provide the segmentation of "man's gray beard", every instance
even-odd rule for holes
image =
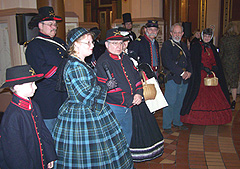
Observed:
[[[178,43],[181,41],[181,38],[178,39],[180,40],[176,40],[176,39],[172,37],[173,40]]]
[[[152,34],[154,37],[158,36],[157,35],[153,33],[151,34],[148,34],[146,31],[146,34],[149,38]]]

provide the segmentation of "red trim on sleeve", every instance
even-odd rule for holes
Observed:
[[[112,93],[121,92],[123,90],[120,88],[116,88],[111,90],[110,90],[106,93]]]
[[[44,77],[47,78],[49,78],[53,76],[56,72],[58,67],[54,66],[53,65],[52,69],[48,70],[50,71],[46,73]]]
[[[106,83],[107,79],[99,77],[97,77],[97,79],[99,82]]]
[[[141,84],[142,86],[142,82],[140,80],[137,84],[136,82],[136,87],[140,86]]]

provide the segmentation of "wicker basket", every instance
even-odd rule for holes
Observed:
[[[147,84],[147,82],[144,74],[142,71],[142,75],[143,79],[142,81],[143,89],[143,93],[145,101],[147,100],[151,100],[155,99],[157,92],[154,84]]]
[[[209,77],[208,73],[207,75],[208,76],[204,78],[204,85],[207,86],[217,86],[218,84],[218,79],[213,71],[212,72],[212,73],[214,77]]]

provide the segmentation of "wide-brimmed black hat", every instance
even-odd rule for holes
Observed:
[[[101,30],[96,27],[92,27],[94,28],[90,28],[89,32],[93,34],[93,38],[94,40],[98,37],[101,32]]]
[[[118,28],[112,28],[114,29],[109,29],[106,34],[106,40],[124,40],[127,38],[123,36],[121,32],[121,31],[118,30]]]
[[[37,27],[39,22],[44,21],[54,20],[58,22],[62,21],[63,20],[62,17],[58,16],[56,16],[52,7],[48,6],[45,6],[38,9],[38,15],[32,17],[32,18],[28,24],[29,29],[34,29],[32,28]]]
[[[158,21],[152,20],[148,20],[147,24],[146,22],[146,27],[154,27],[158,28]]]
[[[17,85],[25,83],[37,81],[43,78],[44,76],[44,74],[36,74],[33,68],[29,65],[22,65],[20,66],[16,66],[9,68],[6,69],[6,80],[5,82],[0,88],[10,87],[14,87],[12,86]]]
[[[123,19],[123,24],[125,24],[127,22],[132,22],[131,13],[125,13],[122,15]]]
[[[68,32],[67,37],[67,42],[69,48],[76,40],[82,36],[87,33],[89,33],[85,28],[81,27],[76,27],[78,28],[74,28]]]

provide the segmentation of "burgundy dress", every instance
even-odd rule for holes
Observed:
[[[232,114],[229,103],[224,95],[224,94],[219,84],[216,86],[205,86],[204,83],[204,79],[207,75],[206,71],[202,70],[201,71],[201,81],[199,91],[197,96],[191,107],[189,114],[187,114],[183,116],[181,116],[181,121],[185,123],[195,124],[200,125],[216,125],[225,124],[231,122],[232,118]],[[201,61],[204,66],[204,67],[208,67],[211,71],[212,67],[216,65],[216,63],[213,52],[211,48],[206,48],[206,52],[204,52],[204,48],[201,44],[202,48],[202,57]],[[211,73],[210,77],[213,76]]]

